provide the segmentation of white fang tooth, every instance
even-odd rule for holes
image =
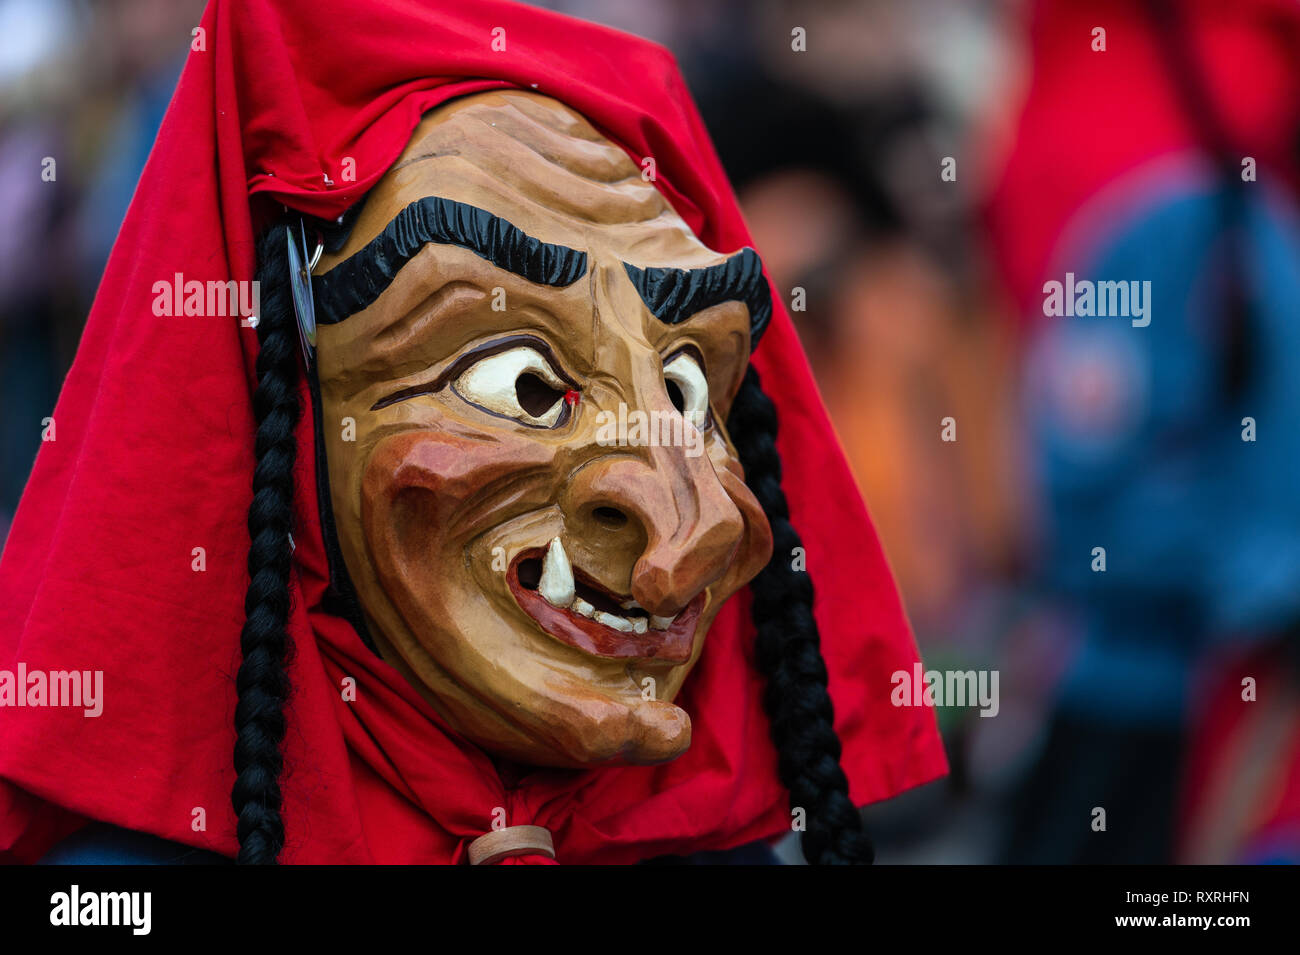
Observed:
[[[632,619],[633,631],[638,634],[645,634],[648,629],[648,624],[645,617],[637,617]]]
[[[623,609],[630,610],[641,609],[640,606],[635,599],[630,599],[619,604]]]
[[[544,560],[538,590],[541,596],[553,606],[564,608],[569,606],[575,601],[575,588],[571,565],[558,536],[551,540]]]
[[[581,598],[575,598],[572,603],[569,609],[584,616],[590,617],[594,617],[595,610],[594,606]]]
[[[675,619],[675,615],[670,617],[664,617],[651,615],[649,619],[649,626],[654,629],[659,630],[666,630],[671,626]]]
[[[632,622],[625,618],[602,611],[597,611],[593,617],[595,621],[613,629],[625,632],[631,632],[635,629]]]

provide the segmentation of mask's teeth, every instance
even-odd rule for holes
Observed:
[[[551,541],[542,565],[542,571],[537,591],[551,605],[562,608],[568,607],[575,602],[575,588],[572,569],[559,537],[555,537]]]
[[[603,625],[619,631],[643,634],[652,626],[658,629],[667,629],[674,618],[651,617],[648,623],[645,617],[628,618],[598,610],[590,603],[577,595],[571,565],[558,536],[551,541],[543,562],[538,591],[547,602],[554,606],[568,609]],[[638,609],[639,605],[632,599],[621,604],[624,609]]]
[[[632,622],[626,618],[601,611],[596,611],[593,617],[595,621],[613,629],[625,632],[634,632],[634,626]]]
[[[623,609],[630,610],[641,609],[639,604],[634,599],[630,599],[619,604]]]
[[[651,615],[649,619],[649,626],[654,629],[659,630],[666,630],[671,626],[675,619],[675,615],[670,617],[663,617]]]

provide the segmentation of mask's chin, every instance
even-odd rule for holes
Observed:
[[[478,675],[463,679],[444,672],[430,679],[394,650],[401,659],[398,669],[434,706],[453,730],[491,755],[522,766],[576,769],[588,769],[626,765],[651,765],[672,761],[690,749],[692,723],[686,711],[668,701],[642,698],[634,694],[615,694],[564,671],[556,671],[540,684],[515,682],[513,697],[508,688],[478,686]],[[381,652],[391,661],[390,650],[381,645]],[[509,700],[527,700],[514,708]],[[537,639],[550,639],[538,633]]]
[[[492,756],[522,767],[589,769],[627,765],[652,765],[672,761],[688,751],[691,741],[691,720],[684,710],[667,701],[646,700],[625,704],[592,687],[568,683],[549,688],[550,712],[565,712],[565,719],[542,725],[535,722],[538,710],[507,720],[497,707],[466,693],[463,683],[447,676],[426,678],[427,669],[418,663],[412,664],[381,632],[376,638],[381,653],[433,706],[454,731]],[[521,687],[524,695],[532,692],[531,688]]]

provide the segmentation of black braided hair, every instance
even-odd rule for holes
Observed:
[[[237,777],[231,794],[240,846],[237,861],[242,864],[275,864],[285,839],[279,778],[283,767],[281,747],[286,728],[284,706],[290,689],[286,666],[289,650],[287,623],[290,606],[289,589],[294,470],[296,455],[295,431],[301,412],[297,389],[299,343],[288,282],[287,225],[278,225],[269,230],[258,245],[258,275],[263,309],[257,326],[260,348],[256,366],[258,383],[252,400],[257,423],[252,501],[248,513],[250,579],[245,602],[246,619],[241,634],[242,663],[238,670],[234,760]]]
[[[871,864],[875,854],[859,813],[848,796],[848,781],[840,765],[841,743],[833,727],[833,711],[817,625],[812,612],[814,591],[809,573],[792,569],[791,556],[802,541],[790,521],[787,501],[781,485],[782,465],[775,441],[779,425],[774,404],[762,389],[757,371],[750,366],[728,417],[728,430],[744,470],[746,482],[762,507],[773,531],[773,557],[752,583],[752,616],[757,628],[756,663],[765,680],[764,703],[779,761],[779,776],[790,793],[791,809],[802,808],[806,814],[802,853],[810,864]]]

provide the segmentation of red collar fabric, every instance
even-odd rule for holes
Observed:
[[[654,158],[659,188],[705,244],[724,252],[750,244],[737,204],[671,55],[653,43],[544,11],[505,2],[213,0],[205,12],[177,90],[124,223],[55,413],[55,440],[44,443],[0,561],[0,668],[103,671],[103,714],[51,706],[0,708],[0,855],[28,862],[90,818],[234,856],[237,848],[231,807],[234,688],[246,577],[246,513],[251,493],[255,332],[232,318],[156,317],[155,282],[254,278],[254,232],[286,207],[335,218],[374,185],[401,151],[422,114],[453,96],[502,85],[537,90],[575,107],[636,159]],[[745,591],[723,609],[681,698],[695,725],[691,749],[671,764],[585,772],[539,772],[505,783],[486,754],[454,736],[403,678],[365,647],[349,623],[320,609],[329,579],[313,471],[311,415],[300,426],[291,630],[294,646],[285,775],[286,863],[458,862],[502,807],[510,824],[547,826],[561,863],[625,863],[662,854],[721,849],[789,831],[791,818],[760,698]],[[780,413],[785,492],[805,543],[851,798],[863,805],[940,776],[947,768],[931,710],[890,705],[891,673],[911,670],[918,656],[877,539],[823,408],[779,295],[773,321],[754,360]],[[344,679],[355,679],[356,701],[344,700]]]

